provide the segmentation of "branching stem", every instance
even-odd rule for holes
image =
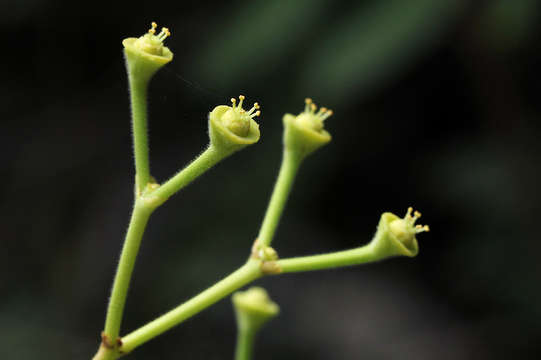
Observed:
[[[118,337],[122,320],[123,312],[131,277],[140,245],[148,220],[153,210],[138,201],[136,201],[121,254],[108,306],[106,319],[104,333],[111,341],[115,342]]]
[[[199,176],[218,162],[228,156],[230,154],[218,150],[210,144],[209,147],[188,165],[168,180],[157,189],[153,191],[151,195],[160,198],[166,199],[174,194],[190,183]]]
[[[129,352],[144,343],[186,320],[210,306],[231,293],[261,276],[260,266],[260,262],[256,260],[250,259],[247,263],[231,274],[196,296],[147,324],[122,338],[122,345],[119,349],[125,353]]]

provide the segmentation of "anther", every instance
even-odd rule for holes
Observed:
[[[231,99],[233,110],[236,106],[236,99],[235,98],[231,98]]]
[[[323,107],[321,107],[318,112],[317,114],[318,116],[326,112],[327,110],[327,108]]]
[[[165,39],[166,38],[171,35],[171,34],[168,28],[163,27],[161,30],[161,31],[157,36],[159,40],[163,42]]]
[[[243,95],[239,95],[239,101],[240,99],[239,104],[239,108],[242,108],[243,100],[244,102],[245,96]]]
[[[259,106],[257,102],[255,103],[254,103],[253,107],[246,113],[249,115],[251,115],[255,110],[259,109]]]
[[[308,112],[309,112],[310,108],[310,104],[312,103],[312,99],[310,98],[305,98],[305,110],[303,111]]]
[[[155,29],[157,28],[157,24],[154,22],[152,22],[151,25],[151,29],[148,30],[149,33],[153,35],[154,35],[156,30]]]
[[[332,110],[327,110],[320,115],[319,116],[322,121],[326,120],[328,118],[333,114]]]
[[[407,212],[405,217],[408,218],[412,217],[411,216],[412,211],[413,213],[413,209],[412,207],[408,207]]]

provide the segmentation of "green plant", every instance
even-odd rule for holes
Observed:
[[[257,333],[264,324],[278,315],[279,309],[278,305],[271,301],[267,293],[263,288],[257,287],[253,287],[248,290],[243,292],[237,292],[232,296],[232,300],[235,310],[238,333],[235,355],[235,360],[248,360],[252,358],[255,339]]]
[[[247,284],[263,276],[322,269],[368,263],[394,256],[415,256],[419,250],[415,234],[428,230],[427,226],[414,225],[420,214],[409,209],[404,219],[388,212],[382,215],[374,238],[366,245],[350,250],[319,255],[280,259],[277,252],[270,246],[298,170],[305,158],[319,148],[330,142],[331,136],[324,128],[324,121],[332,115],[332,111],[325,108],[318,109],[311,99],[306,99],[304,111],[297,115],[284,114],[283,158],[278,177],[257,239],[253,243],[251,254],[244,265],[209,288],[170,311],[125,336],[119,336],[130,281],[140,244],[148,221],[153,211],[175,194],[220,161],[249,145],[256,143],[260,136],[259,127],[254,118],[261,114],[257,103],[248,111],[243,109],[244,96],[239,96],[239,103],[231,99],[232,106],[220,105],[210,112],[208,122],[210,142],[207,148],[188,165],[162,184],[158,184],[151,175],[148,148],[146,95],[149,82],[156,71],[172,60],[173,54],[162,42],[171,34],[165,27],[158,35],[154,34],[157,24],[153,23],[148,33],[138,38],[128,38],[123,41],[131,96],[133,138],[136,169],[134,203],[132,214],[113,285],[100,347],[94,360],[115,359],[132,351],[141,345],[198,313]],[[246,330],[246,322],[237,308],[244,303],[239,295],[234,298],[239,318],[239,327]],[[260,289],[247,298],[259,300],[265,299]],[[247,359],[250,351],[244,351],[245,356],[237,359]],[[258,326],[252,326],[250,331],[253,333]]]

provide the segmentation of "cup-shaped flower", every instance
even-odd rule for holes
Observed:
[[[232,300],[235,310],[238,326],[241,331],[256,331],[263,325],[271,319],[278,315],[279,311],[279,306],[270,299],[265,289],[258,287],[253,287],[243,292],[241,291],[237,292],[232,296]]]
[[[209,115],[209,132],[211,145],[222,151],[233,152],[239,150],[248,145],[255,143],[259,140],[260,136],[259,126],[254,118],[261,115],[260,107],[257,101],[248,112],[242,108],[245,97],[240,94],[238,105],[235,98],[231,99],[232,106],[220,105],[214,108]]]
[[[162,28],[160,33],[156,35],[156,30],[157,24],[153,21],[151,27],[146,34],[138,38],[127,38],[122,41],[124,49],[128,71],[131,77],[143,82],[148,82],[157,70],[172,60],[173,54],[168,48],[163,45],[164,40],[171,34],[168,28]]]
[[[410,206],[404,218],[400,218],[394,214],[387,212],[382,214],[378,226],[377,231],[371,243],[375,253],[381,258],[396,256],[402,256],[413,257],[417,255],[419,250],[416,234],[429,231],[428,225],[415,225],[416,220],[421,217],[421,213],[414,211]]]
[[[287,150],[298,152],[300,157],[304,157],[311,153],[320,147],[326,144],[331,140],[331,136],[324,128],[324,121],[333,114],[332,110],[322,107],[317,111],[317,107],[309,97],[305,101],[305,110],[296,116],[289,114],[285,114],[283,118],[284,128],[284,145]]]

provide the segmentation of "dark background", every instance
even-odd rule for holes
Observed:
[[[540,162],[539,1],[380,0],[345,2],[326,0],[204,2],[200,1],[91,1],[3,0],[0,4],[1,57],[0,76],[0,148],[2,156],[0,202],[0,359],[90,359],[98,345],[109,291],[131,207],[133,174],[128,97],[121,45],[122,38],[143,35],[153,20],[173,31],[166,43],[175,54],[174,61],[156,75],[149,94],[152,173],[161,182],[201,152],[207,142],[206,113],[241,93],[262,105],[260,142],[225,161],[170,200],[153,215],[142,246],[127,304],[123,333],[127,333],[192,296],[242,264],[259,227],[281,161],[281,115],[301,112],[306,95],[336,112],[325,124],[334,140],[304,163],[273,244],[282,257],[341,250],[368,242],[382,212],[389,211],[402,215],[410,205],[421,211],[433,231],[419,236],[421,252],[416,259],[401,258],[354,268],[281,276],[258,281],[281,307],[281,315],[262,331],[256,350],[256,359],[537,359],[541,353],[541,285],[539,205]],[[226,299],[134,352],[129,359],[232,359],[236,331],[230,300]]]

